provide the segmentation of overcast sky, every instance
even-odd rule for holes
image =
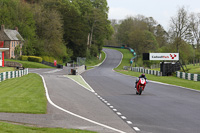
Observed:
[[[143,15],[146,17],[152,17],[167,30],[168,30],[169,25],[171,16],[172,17],[175,16],[179,7],[185,6],[188,11],[191,12],[200,13],[200,0],[107,0],[109,8],[109,19],[118,19],[116,20],[124,19],[128,16],[134,16],[139,15],[137,14]]]

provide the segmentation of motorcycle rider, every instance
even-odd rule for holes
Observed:
[[[147,79],[144,73],[140,75],[136,80],[135,85],[135,90],[137,86],[137,84],[140,78],[144,78],[147,82],[146,78]]]

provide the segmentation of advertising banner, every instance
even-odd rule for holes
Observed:
[[[171,60],[172,62],[172,60],[176,61],[179,60],[179,53],[149,53],[150,55],[149,56],[149,60]]]

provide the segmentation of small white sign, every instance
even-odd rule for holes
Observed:
[[[179,60],[179,53],[150,53],[149,58],[149,60]]]

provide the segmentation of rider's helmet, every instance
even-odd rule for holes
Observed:
[[[142,74],[141,77],[144,78],[145,76],[145,74]]]

